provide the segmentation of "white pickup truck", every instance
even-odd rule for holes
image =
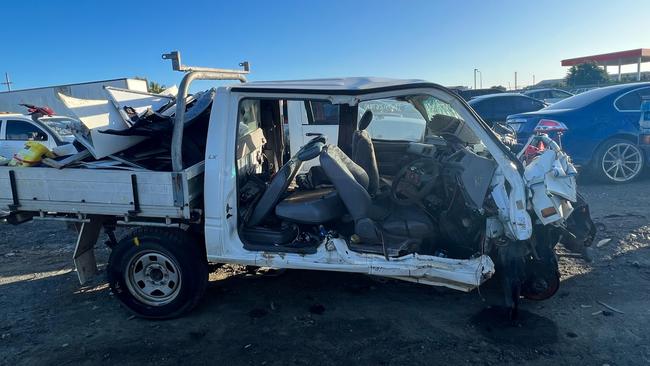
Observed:
[[[363,273],[470,291],[502,270],[506,304],[515,309],[520,297],[542,300],[555,294],[560,283],[554,248],[561,236],[571,235],[574,240],[589,241],[588,235],[570,231],[590,219],[585,203],[577,199],[570,161],[555,144],[524,165],[460,97],[441,86],[424,81],[357,78],[274,82],[254,82],[218,87],[210,114],[204,162],[184,167],[182,156],[184,101],[193,79],[246,79],[237,71],[186,67],[176,57],[173,69],[187,72],[180,87],[172,141],[172,171],[131,171],[100,169],[28,167],[0,167],[0,209],[8,212],[7,221],[17,224],[33,218],[78,222],[80,226],[74,261],[81,283],[97,272],[93,249],[102,228],[110,233],[117,224],[134,227],[128,235],[113,243],[106,274],[113,293],[133,312],[147,318],[165,318],[183,315],[200,300],[208,280],[208,263],[236,263],[246,265]],[[337,138],[327,138],[316,125],[300,147],[292,146],[293,153],[286,154],[285,120],[292,103],[325,103],[331,111],[317,116],[336,128]],[[311,161],[320,163],[308,172],[300,168]],[[304,129],[289,126],[290,133],[304,133]]]

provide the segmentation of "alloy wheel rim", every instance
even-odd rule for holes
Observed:
[[[602,170],[609,179],[620,182],[628,181],[638,175],[642,167],[642,161],[641,152],[635,145],[628,143],[616,143],[605,152],[602,162]]]
[[[148,305],[155,306],[162,306],[168,304],[177,297],[181,287],[181,275],[179,267],[175,261],[164,254],[156,251],[148,251],[143,253],[139,253],[133,256],[129,262],[126,273],[126,283],[129,290],[138,300]]]

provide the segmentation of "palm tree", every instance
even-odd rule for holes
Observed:
[[[149,81],[148,86],[148,91],[151,93],[160,93],[166,89],[166,86],[153,81]]]

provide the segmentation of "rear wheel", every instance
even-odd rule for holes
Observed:
[[[197,243],[190,234],[181,230],[170,230],[155,228],[141,228],[134,231],[119,241],[111,253],[107,269],[108,280],[112,291],[129,310],[142,317],[160,319],[177,317],[190,310],[198,303],[206,289],[208,280],[208,267],[205,255]]]
[[[625,183],[631,181],[639,176],[643,168],[644,162],[644,155],[640,148],[630,141],[622,139],[611,139],[603,144],[598,150],[595,171],[601,180],[610,183]]]

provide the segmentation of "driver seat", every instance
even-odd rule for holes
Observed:
[[[360,238],[362,242],[375,245],[380,244],[393,247],[397,246],[400,250],[408,247],[412,250],[417,250],[424,240],[432,238],[435,233],[434,225],[426,213],[417,207],[380,204],[374,203],[369,191],[365,171],[357,164],[350,159],[337,146],[327,145],[322,150],[320,154],[320,164],[329,179],[335,187],[344,204],[354,221],[355,232]]]
[[[299,152],[278,170],[254,208],[251,215],[247,221],[247,226],[252,227],[260,225],[274,213],[278,217],[290,222],[308,224],[319,224],[329,222],[344,215],[345,209],[336,191],[332,188],[304,191],[297,191],[285,197],[288,188],[304,162],[318,157],[325,143],[325,138],[321,136],[314,139],[301,148]]]

